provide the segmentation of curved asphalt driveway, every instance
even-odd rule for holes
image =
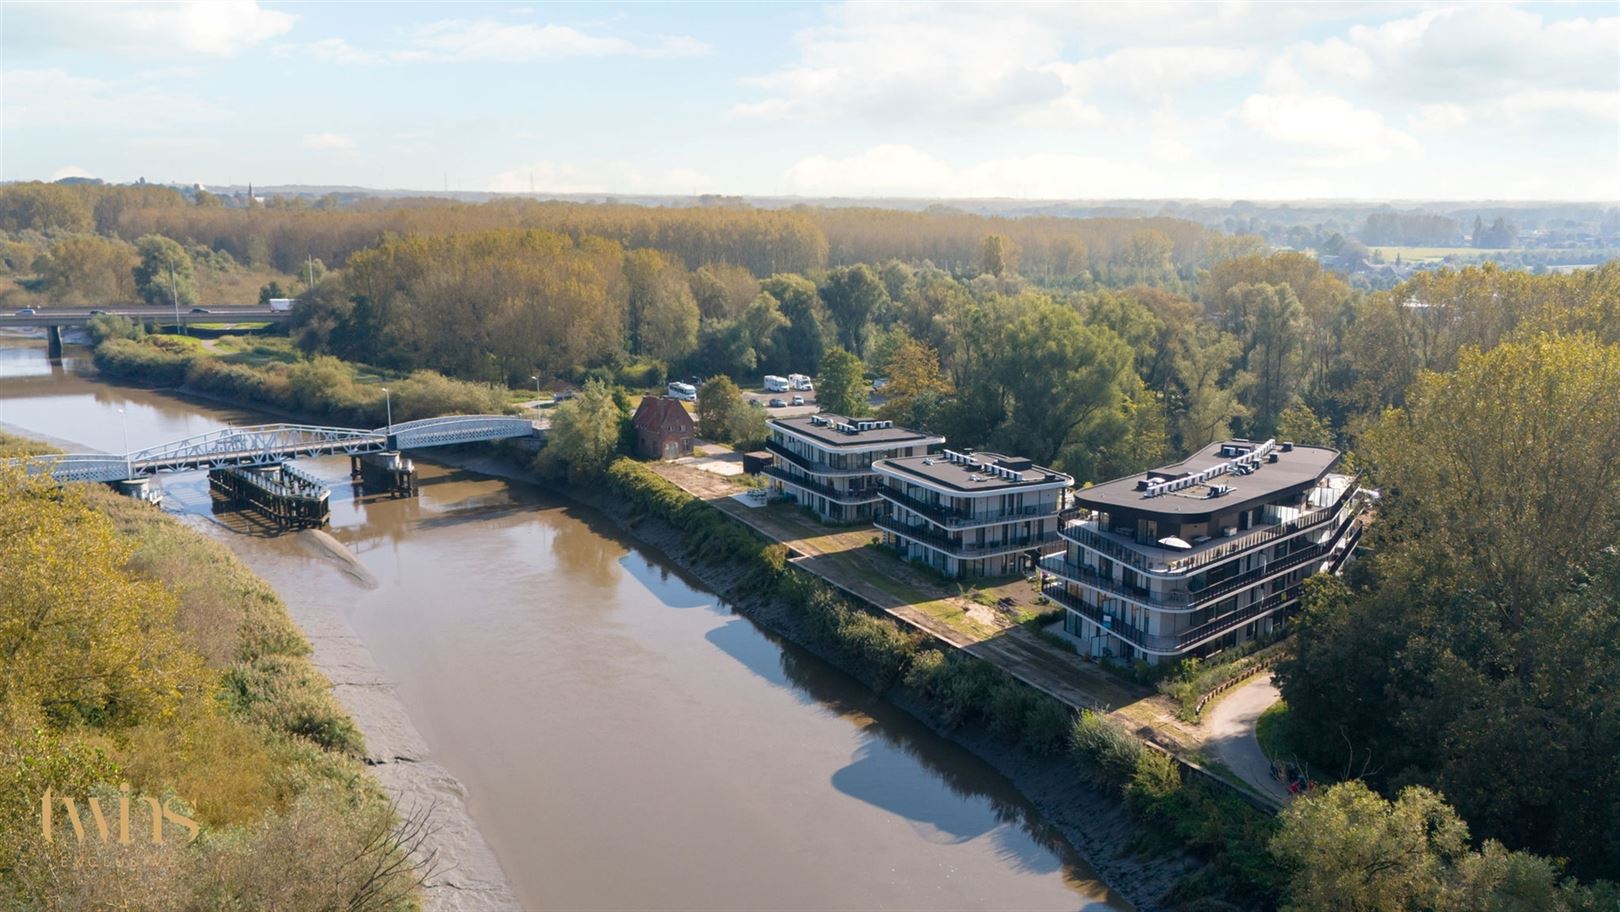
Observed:
[[[1261,748],[1256,736],[1257,721],[1262,712],[1280,698],[1280,693],[1272,683],[1271,675],[1267,672],[1234,689],[1215,702],[1203,722],[1207,733],[1205,744],[1215,757],[1239,777],[1263,793],[1282,801],[1290,797],[1286,786],[1271,775],[1270,763]]]

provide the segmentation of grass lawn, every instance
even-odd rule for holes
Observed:
[[[1263,711],[1256,724],[1256,737],[1268,758],[1288,757],[1295,753],[1291,743],[1289,728],[1289,709],[1285,700],[1280,700]]]
[[[1494,250],[1471,247],[1432,247],[1410,246],[1380,246],[1369,249],[1382,254],[1386,262],[1393,263],[1398,254],[1404,262],[1421,261],[1437,261],[1449,256],[1456,256],[1470,258],[1488,254],[1502,254],[1514,251],[1506,250]]]

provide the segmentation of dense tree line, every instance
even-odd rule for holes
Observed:
[[[1360,240],[1369,245],[1450,246],[1460,242],[1461,234],[1457,221],[1447,216],[1424,212],[1376,212],[1368,215],[1360,233]]]
[[[1372,531],[1372,552],[1354,589],[1330,580],[1315,587],[1299,626],[1297,655],[1279,670],[1302,745],[1316,762],[1341,775],[1359,775],[1388,790],[1419,783],[1440,789],[1480,835],[1568,860],[1575,873],[1612,877],[1620,863],[1620,651],[1620,562],[1613,547],[1620,535],[1620,348],[1584,335],[1519,338],[1486,351],[1464,349],[1453,371],[1423,374],[1400,409],[1387,412],[1365,436],[1364,456],[1383,495]]]

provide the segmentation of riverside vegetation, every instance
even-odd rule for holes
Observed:
[[[362,738],[308,657],[310,649],[274,592],[225,549],[154,509],[96,486],[60,486],[0,470],[0,649],[6,671],[0,678],[0,906],[18,910],[126,908],[148,910],[414,910],[421,871],[409,857],[424,832],[422,819],[399,814],[361,764]],[[201,826],[196,839],[171,824],[161,845],[137,837],[127,846],[100,838],[82,802],[97,796],[104,807],[115,808],[123,785],[183,811]],[[41,831],[41,800],[46,791],[77,798],[88,836],[77,841],[58,807],[54,840],[46,842]],[[25,441],[0,437],[0,454],[38,451]],[[144,827],[138,801],[131,815]]]

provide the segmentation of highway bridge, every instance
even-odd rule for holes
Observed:
[[[39,308],[32,313],[14,312],[0,314],[0,326],[49,328],[80,327],[87,325],[92,317],[101,314],[112,314],[126,317],[134,321],[173,325],[176,320],[173,308],[160,306],[114,307],[98,309]],[[207,313],[193,313],[189,307],[182,307],[178,318],[181,325],[245,322],[284,322],[293,316],[291,311],[272,311],[267,307],[256,305],[211,305],[203,308]]]
[[[524,418],[511,416],[465,415],[415,420],[370,430],[282,423],[228,428],[129,453],[45,455],[4,461],[31,474],[49,474],[59,482],[118,482],[163,472],[202,469],[216,470],[245,465],[273,465],[301,457],[360,454],[539,436],[545,425]]]
[[[69,327],[83,327],[99,314],[112,314],[126,317],[137,322],[184,327],[201,324],[260,323],[283,323],[292,317],[291,311],[272,311],[266,306],[212,305],[204,308],[195,308],[206,312],[192,312],[194,308],[182,308],[177,319],[173,309],[156,306],[94,309],[39,308],[0,314],[0,327],[43,328],[48,331],[49,356],[56,359],[62,356],[61,329]]]

